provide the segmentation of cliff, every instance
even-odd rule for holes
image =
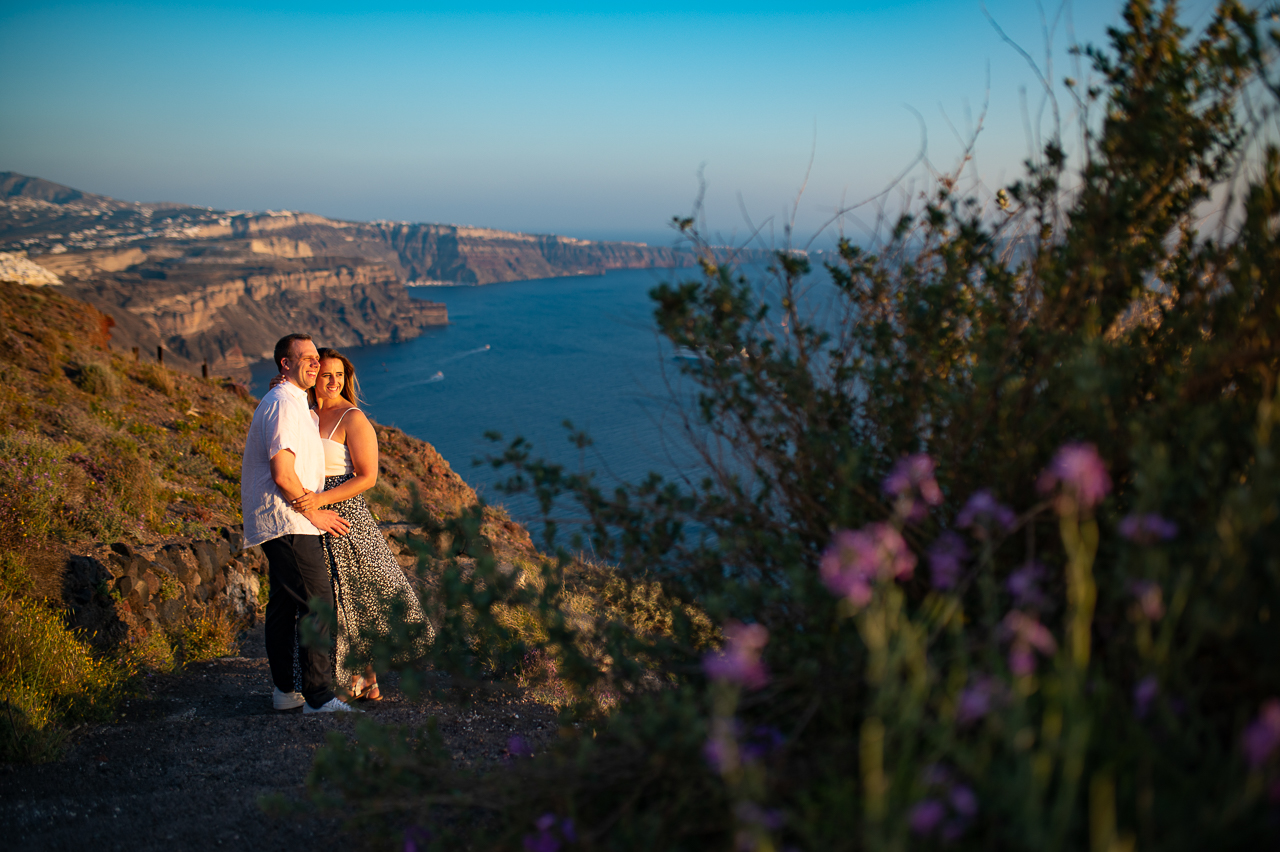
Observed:
[[[688,253],[636,243],[590,241],[553,235],[534,235],[463,226],[396,223],[374,223],[352,227],[347,235],[385,245],[395,252],[395,261],[408,281],[443,281],[472,284],[479,284],[583,274],[598,274],[615,269],[691,266],[693,258]]]
[[[136,346],[151,356],[158,344],[166,349],[166,362],[194,373],[205,362],[215,375],[243,376],[252,361],[269,358],[276,339],[291,330],[306,330],[325,346],[359,346],[410,339],[429,326],[448,323],[444,304],[411,299],[395,271],[386,265],[344,258],[307,257],[294,259],[256,255],[240,258],[200,255],[161,259],[149,255],[143,262],[120,271],[90,270],[80,278],[63,268],[64,291],[91,304],[116,319],[113,341],[121,350]]]

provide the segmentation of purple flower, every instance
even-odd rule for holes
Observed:
[[[1012,596],[1019,607],[1037,609],[1042,609],[1048,606],[1049,600],[1041,590],[1039,585],[1045,574],[1045,568],[1037,562],[1031,560],[1021,568],[1010,574],[1006,581],[1006,588]]]
[[[931,571],[932,585],[938,589],[949,589],[954,587],[958,582],[962,567],[962,562],[969,554],[962,538],[954,532],[947,531],[941,534],[927,553]]]
[[[765,685],[768,679],[767,672],[760,658],[762,650],[768,639],[768,630],[759,624],[744,625],[736,622],[731,622],[722,630],[727,640],[722,651],[707,654],[703,660],[703,668],[712,680],[735,683],[750,689],[756,689]]]
[[[931,763],[925,767],[922,779],[925,785],[929,787],[942,786],[949,786],[952,784],[953,776],[951,771],[946,765],[938,763]]]
[[[1119,528],[1121,535],[1133,542],[1144,545],[1150,545],[1160,541],[1167,541],[1176,536],[1178,529],[1174,523],[1155,513],[1130,514],[1121,521]]]
[[[1110,478],[1095,446],[1091,444],[1074,443],[1063,446],[1039,478],[1038,487],[1042,493],[1050,493],[1061,483],[1065,493],[1080,508],[1087,510],[1098,504],[1111,488]],[[1067,511],[1067,505],[1058,500],[1057,507],[1060,513]]]
[[[944,765],[932,764],[926,768],[923,780],[932,793],[932,797],[921,800],[910,811],[908,817],[910,830],[917,835],[926,836],[937,833],[944,843],[949,843],[959,838],[969,826],[976,815],[979,807],[978,799],[972,788],[955,780],[951,771]]]
[[[560,819],[553,813],[547,813],[535,820],[535,827],[539,833],[527,835],[523,838],[523,848],[529,852],[557,852],[565,841],[572,843],[576,841],[576,832],[572,822],[569,818]]]
[[[1151,621],[1159,621],[1165,613],[1162,597],[1162,588],[1156,582],[1143,580],[1131,583],[1130,590],[1137,600],[1142,614]]]
[[[945,844],[953,843],[961,837],[968,826],[969,821],[962,817],[956,819],[950,820],[943,826],[940,835]]]
[[[758,826],[767,830],[775,831],[781,828],[784,823],[784,819],[781,811],[774,809],[765,809],[750,801],[745,801],[737,804],[734,809],[735,815],[740,822]]]
[[[741,749],[741,755],[744,762],[752,762],[760,760],[780,748],[784,741],[784,736],[778,729],[770,726],[757,726],[742,744]]]
[[[871,600],[871,581],[911,577],[917,559],[908,549],[899,531],[887,523],[876,523],[857,531],[838,531],[820,561],[820,572],[823,582],[833,593],[847,598],[859,608]]]
[[[1146,718],[1150,711],[1152,705],[1159,692],[1159,684],[1157,678],[1149,675],[1139,680],[1133,689],[1134,710],[1135,716],[1140,720]]]
[[[934,474],[934,462],[927,454],[919,453],[901,458],[882,484],[884,492],[897,498],[897,512],[909,521],[919,521],[926,515],[926,504],[936,506],[941,504],[943,496]],[[917,493],[922,500],[916,499]]]
[[[508,739],[507,748],[507,754],[513,758],[532,756],[532,751],[523,738],[517,735],[514,735]]]
[[[976,527],[984,533],[990,526],[998,526],[1007,532],[1012,529],[1016,521],[1015,513],[1008,507],[999,503],[988,489],[983,489],[973,493],[957,517],[957,526],[964,528]]]
[[[424,849],[430,841],[432,836],[428,830],[416,825],[408,826],[404,831],[404,852],[419,852],[419,848]]]
[[[1280,699],[1269,699],[1263,706],[1257,719],[1246,728],[1242,740],[1242,747],[1250,767],[1256,769],[1266,763],[1280,743]]]
[[[931,834],[946,816],[946,807],[941,801],[931,798],[925,798],[912,807],[909,814],[909,823],[910,829],[915,835],[924,836]]]
[[[954,812],[964,818],[971,818],[976,815],[978,808],[978,801],[976,795],[971,788],[965,785],[959,784],[952,788],[949,797],[950,806]]]
[[[713,735],[703,745],[703,756],[709,766],[719,774],[723,774],[729,765],[728,745],[722,737]]]
[[[963,727],[981,719],[990,713],[1001,691],[999,682],[988,676],[979,676],[958,695],[956,706],[956,722]]]
[[[930,505],[936,506],[941,504],[943,497],[934,475],[935,464],[927,454],[919,453],[901,458],[883,483],[885,493],[899,497],[909,495],[914,489],[918,489],[921,497]]]
[[[1004,630],[1011,640],[1011,646],[1009,654],[1009,665],[1014,674],[1020,677],[1034,673],[1036,665],[1035,650],[1046,656],[1056,653],[1057,645],[1051,633],[1035,618],[1017,610],[1009,612],[1003,622]]]
[[[558,852],[561,845],[561,841],[551,833],[541,833],[534,835],[526,835],[523,839],[523,848],[529,852]]]

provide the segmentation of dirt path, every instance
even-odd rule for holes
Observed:
[[[7,848],[30,850],[148,850],[262,849],[352,850],[353,842],[334,817],[270,817],[258,807],[259,796],[275,793],[302,800],[313,755],[331,730],[352,731],[350,716],[303,715],[301,710],[278,712],[271,709],[271,686],[260,631],[244,638],[241,655],[192,665],[177,674],[152,677],[147,696],[127,701],[117,722],[79,730],[64,761],[40,766],[0,765],[0,834]],[[536,748],[556,734],[555,714],[547,708],[518,698],[479,701],[466,709],[432,700],[411,704],[388,678],[383,678],[384,701],[360,704],[378,721],[418,726],[434,715],[456,762],[473,765],[503,758],[509,738],[516,733]]]

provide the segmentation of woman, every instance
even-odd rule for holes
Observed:
[[[321,360],[316,386],[308,393],[319,418],[319,427],[326,458],[325,491],[307,494],[292,503],[300,512],[327,505],[350,524],[350,532],[344,536],[325,535],[324,550],[333,577],[338,626],[335,651],[335,684],[355,698],[382,700],[372,665],[361,674],[346,669],[346,658],[352,650],[359,658],[369,660],[375,639],[391,635],[388,616],[392,601],[401,600],[408,624],[422,626],[410,657],[422,656],[435,635],[413,591],[372,516],[362,495],[376,484],[378,472],[378,443],[372,424],[359,409],[359,388],[352,363],[336,350],[321,347],[318,354]]]

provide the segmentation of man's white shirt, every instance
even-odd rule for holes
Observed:
[[[325,458],[316,415],[310,411],[306,392],[291,382],[284,381],[266,393],[255,412],[249,429],[242,461],[241,485],[244,528],[244,545],[248,547],[289,534],[319,535],[323,532],[291,507],[272,477],[270,460],[282,450],[291,450],[295,456],[295,471],[301,484],[310,491],[324,491]]]

